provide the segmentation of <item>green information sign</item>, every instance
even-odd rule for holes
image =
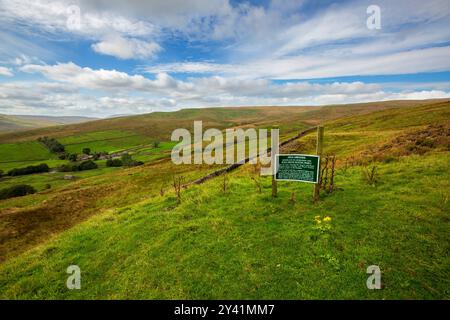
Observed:
[[[276,172],[275,179],[281,181],[298,181],[312,183],[318,183],[320,161],[320,157],[315,155],[289,154],[277,154],[276,157]]]

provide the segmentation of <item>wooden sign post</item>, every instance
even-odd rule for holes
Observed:
[[[310,183],[314,184],[313,200],[315,201],[319,200],[321,180],[320,173],[320,164],[323,148],[324,127],[318,125],[317,130],[317,138],[316,155],[296,154],[279,154],[279,148],[278,144],[274,143],[275,139],[274,137],[278,138],[278,130],[272,130],[272,147],[271,151],[272,159],[272,196],[277,197],[277,181],[294,181]]]
[[[316,154],[320,157],[322,157],[323,147],[323,146],[324,126],[318,126],[317,129],[317,137]],[[318,201],[320,197],[320,162],[319,165],[319,177],[314,187],[314,193],[313,195],[314,201]]]

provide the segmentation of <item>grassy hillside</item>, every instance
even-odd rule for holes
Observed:
[[[369,298],[449,298],[448,221],[449,204],[442,199],[442,190],[448,190],[450,158],[448,154],[406,158],[394,164],[380,166],[381,183],[375,187],[369,187],[361,181],[359,168],[355,167],[338,176],[337,183],[342,190],[315,205],[311,201],[311,186],[291,183],[280,184],[280,196],[274,200],[270,197],[270,178],[263,179],[263,193],[259,194],[253,182],[244,173],[233,174],[228,192],[222,193],[219,180],[188,189],[180,206],[171,195],[143,201],[138,204],[107,211],[1,267],[0,290],[2,298],[70,298],[230,299]],[[378,264],[383,272],[384,290],[370,292],[365,286],[367,265]],[[69,291],[64,286],[67,276],[64,270],[71,264],[78,264],[82,271],[82,291]],[[319,229],[315,216],[330,216],[329,229]],[[295,203],[290,202],[291,192],[296,192],[297,199]]]
[[[40,137],[47,136],[56,137],[65,147],[68,153],[80,153],[85,146],[96,152],[114,152],[123,150],[132,149],[138,158],[144,159],[148,156],[149,146],[154,142],[170,143],[170,135],[175,128],[186,128],[192,130],[194,120],[202,120],[205,128],[214,127],[222,129],[237,126],[263,126],[273,122],[283,124],[285,133],[308,126],[300,120],[300,115],[311,108],[294,107],[278,108],[261,107],[263,108],[229,108],[189,109],[171,113],[159,112],[136,116],[115,118],[95,121],[78,124],[47,128],[4,134],[0,134],[0,170],[7,171],[14,168],[37,164],[48,158],[48,164],[54,167],[60,165],[65,162],[58,161],[56,156],[45,151],[36,140]],[[25,144],[29,144],[33,148],[27,148]]]
[[[386,110],[389,118],[389,109],[403,116],[403,109],[416,106],[433,105],[440,102],[446,104],[440,100],[428,100],[424,101],[395,101],[319,107],[253,107],[231,108],[186,109],[175,112],[158,112],[136,116],[120,117],[77,124],[4,134],[0,134],[0,170],[7,171],[14,168],[38,164],[47,159],[50,166],[55,167],[64,163],[58,160],[55,155],[45,154],[36,141],[38,137],[47,136],[55,137],[65,146],[67,151],[71,153],[81,153],[82,149],[86,147],[98,152],[104,151],[111,152],[142,147],[143,149],[154,141],[169,142],[171,133],[175,128],[185,128],[192,130],[194,120],[202,120],[205,129],[212,127],[222,129],[233,127],[265,127],[278,124],[283,135],[290,135],[293,131],[302,129],[321,122]],[[22,142],[29,143],[33,148],[25,147]],[[394,117],[390,122],[396,122]],[[417,116],[412,119],[421,119]],[[380,119],[375,119],[377,124]]]
[[[301,113],[305,111],[305,108],[297,107],[277,108],[273,109],[265,107],[258,108],[216,108],[194,109],[186,109],[175,112],[158,112],[142,115],[112,118],[74,125],[71,125],[40,129],[17,133],[11,133],[0,135],[0,143],[7,143],[28,140],[34,140],[41,136],[46,135],[59,138],[98,132],[115,131],[138,134],[156,139],[165,140],[169,138],[172,131],[177,128],[191,128],[194,120],[203,120],[205,127],[223,128],[248,124],[255,124],[269,120],[285,122],[283,120]]]
[[[203,120],[205,129],[211,127],[222,129],[235,126],[265,126],[275,124],[279,124],[287,128],[297,125],[301,122],[312,124],[327,120],[336,119],[344,116],[364,114],[385,109],[408,107],[431,104],[442,100],[425,100],[423,101],[392,101],[330,106],[320,107],[250,107],[185,109],[175,112],[156,112],[143,115],[120,117],[94,121],[84,123],[31,130],[25,132],[0,134],[0,143],[8,143],[20,141],[35,140],[39,137],[44,135],[60,138],[100,131],[119,130],[143,135],[154,139],[167,140],[173,130],[177,128],[192,128],[193,120]]]
[[[271,298],[371,298],[431,298],[448,299],[450,261],[448,257],[450,156],[450,102],[427,101],[408,104],[401,102],[382,103],[378,109],[375,104],[324,107],[312,109],[264,108],[228,109],[208,109],[201,118],[221,126],[268,126],[272,112],[280,125],[283,138],[294,135],[297,131],[320,120],[325,127],[324,154],[336,154],[338,161],[336,181],[337,191],[330,195],[324,193],[317,204],[311,201],[312,185],[279,181],[279,195],[275,200],[270,197],[270,178],[259,178],[254,166],[246,165],[228,176],[230,186],[224,193],[222,176],[183,191],[181,205],[177,202],[171,187],[172,177],[183,175],[186,181],[191,181],[217,168],[210,166],[175,166],[168,160],[171,144],[164,142],[157,148],[140,146],[136,155],[148,161],[145,166],[130,169],[106,168],[80,173],[76,181],[63,181],[61,174],[42,174],[3,180],[0,184],[10,185],[19,181],[35,185],[42,192],[24,197],[0,201],[0,298],[7,298]],[[120,126],[69,135],[74,129],[70,126],[59,132],[65,145],[80,147],[85,143],[121,142],[126,131],[148,142],[156,140],[139,125],[167,118],[163,131],[186,121],[186,129],[201,115],[196,109],[177,112],[146,115],[147,120],[134,119],[137,129],[125,128],[122,119],[116,119]],[[82,271],[82,291],[69,291],[65,286],[67,265],[78,264]],[[366,268],[374,263],[382,269],[383,290],[371,291],[366,288]],[[314,153],[315,137],[311,135],[295,141],[283,148],[284,153]],[[362,179],[362,171],[367,163],[377,166],[377,183],[369,184]],[[254,179],[263,185],[260,194]],[[48,191],[42,187],[48,182],[53,186]],[[34,131],[24,135],[29,138],[35,135]],[[125,143],[116,148],[130,147]],[[322,221],[327,215],[332,221]]]

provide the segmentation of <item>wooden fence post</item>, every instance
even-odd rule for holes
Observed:
[[[318,126],[317,129],[317,137],[316,154],[322,158],[323,146],[324,126]],[[314,189],[314,193],[313,195],[314,201],[318,201],[320,196],[320,178],[321,180],[320,173],[320,161],[319,164],[319,181],[315,184]]]
[[[276,156],[279,152],[279,130],[277,125],[273,125],[271,131],[271,147],[272,167],[272,171],[273,169],[272,176],[272,197],[277,197],[277,182],[275,178],[275,173],[276,175],[275,168],[276,160]]]

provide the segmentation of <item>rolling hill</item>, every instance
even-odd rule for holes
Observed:
[[[371,299],[448,299],[450,260],[448,256],[450,156],[450,102],[445,100],[404,102],[400,101],[317,107],[261,107],[188,110],[102,120],[86,123],[0,135],[0,153],[19,163],[32,163],[35,155],[59,163],[35,145],[35,138],[51,134],[73,151],[85,147],[132,150],[133,157],[144,160],[145,165],[131,168],[110,168],[99,162],[100,169],[76,173],[77,180],[64,180],[64,173],[48,173],[1,179],[3,187],[21,183],[33,185],[39,192],[28,196],[0,201],[0,297],[42,299],[138,298],[163,299],[324,299],[356,298]],[[192,128],[192,120],[204,119],[205,126],[218,128],[280,125],[282,140],[291,137],[304,128],[319,124],[325,127],[324,153],[337,156],[336,191],[330,194],[322,192],[320,202],[313,202],[311,185],[292,182],[278,182],[278,198],[271,198],[271,177],[260,177],[254,167],[248,164],[226,175],[183,189],[180,204],[172,188],[173,178],[183,176],[186,183],[224,166],[174,165],[170,160],[170,131],[178,127]],[[282,153],[315,153],[315,135],[308,135],[283,147]],[[82,271],[82,290],[70,291],[65,286],[67,265],[78,264]],[[384,290],[367,290],[365,284],[368,265],[380,265]],[[364,177],[364,171],[375,166],[376,178],[369,183]],[[25,143],[32,154],[20,153]],[[156,140],[161,141],[159,145],[147,146]]]
[[[0,133],[13,132],[38,128],[55,126],[59,125],[72,124],[96,120],[96,118],[83,117],[69,116],[63,116],[59,117],[55,116],[44,116],[22,115],[8,115],[0,114]]]
[[[58,138],[95,132],[102,132],[110,130],[118,130],[146,136],[151,138],[164,140],[168,138],[173,130],[177,128],[191,128],[193,120],[203,120],[205,129],[211,127],[222,129],[229,127],[252,125],[256,127],[270,125],[277,123],[286,128],[294,126],[300,122],[310,125],[326,120],[334,119],[345,116],[363,114],[386,109],[416,106],[448,101],[448,99],[437,99],[433,100],[389,101],[340,105],[305,107],[234,107],[212,108],[184,109],[174,112],[156,112],[133,116],[117,117],[76,124],[29,130],[17,133],[13,132],[0,135],[0,143],[5,143],[34,140],[41,136],[49,136]]]

